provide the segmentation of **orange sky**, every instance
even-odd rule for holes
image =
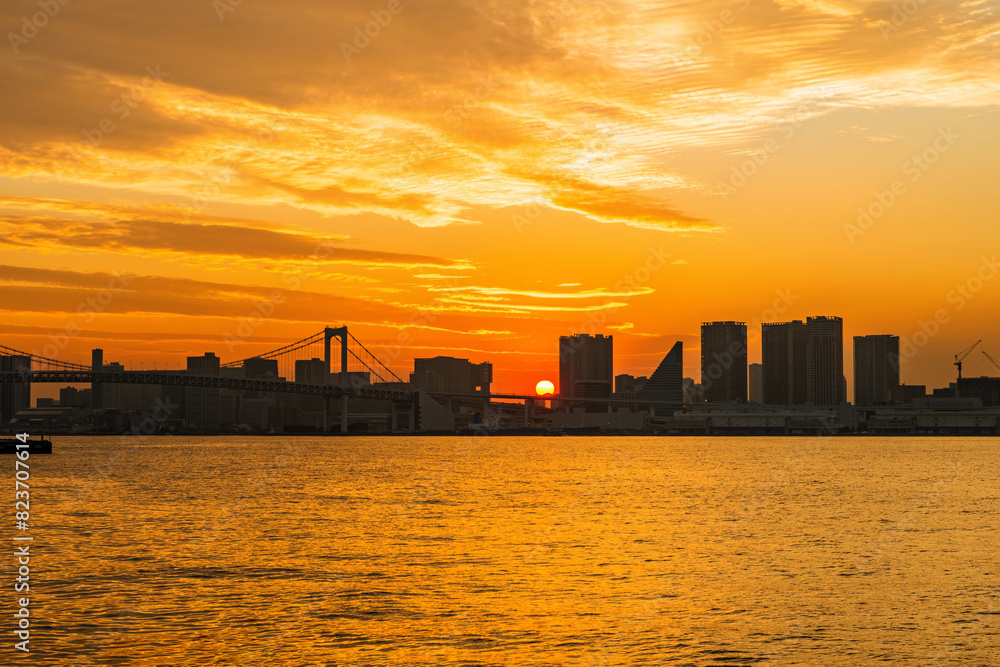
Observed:
[[[699,3],[558,1],[241,2],[70,2],[41,17],[38,3],[13,0],[0,7],[6,42],[0,50],[0,272],[3,345],[37,351],[71,326],[58,357],[78,360],[100,345],[107,360],[182,363],[185,356],[213,350],[225,359],[245,357],[344,322],[373,351],[407,333],[413,341],[391,365],[403,376],[415,356],[446,354],[493,362],[498,389],[526,391],[539,379],[557,379],[557,339],[590,322],[615,337],[616,371],[648,375],[676,339],[685,341],[686,375],[698,378],[698,324],[714,319],[763,320],[838,314],[845,319],[845,368],[851,369],[850,336],[869,333],[913,334],[940,309],[948,319],[903,367],[903,381],[941,387],[954,377],[953,354],[977,340],[1000,357],[1000,280],[995,280],[1000,200],[996,180],[1000,150],[1000,16],[994,2],[927,2],[907,14],[898,2],[747,0]],[[223,340],[277,288],[283,303],[230,355]],[[129,276],[98,309],[86,305],[108,287],[115,271]],[[967,361],[968,375],[994,373],[978,354]],[[859,207],[875,214],[859,223]]]

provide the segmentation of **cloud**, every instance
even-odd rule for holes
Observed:
[[[2,310],[9,313],[52,313],[86,317],[89,322],[95,313],[120,314],[161,314],[231,319],[246,317],[258,302],[273,304],[273,313],[268,317],[278,320],[316,323],[325,313],[350,312],[358,316],[380,317],[393,316],[403,317],[408,313],[369,298],[364,299],[262,286],[230,284],[190,279],[145,275],[131,275],[120,272],[86,272],[6,265],[0,265],[0,282],[5,283]]]
[[[637,287],[630,289],[614,291],[601,288],[587,290],[564,292],[548,292],[533,290],[519,290],[507,288],[495,287],[467,286],[454,287],[440,286],[426,286],[430,292],[445,292],[459,295],[463,298],[474,299],[478,298],[493,299],[509,296],[519,296],[543,299],[584,299],[618,297],[629,297],[637,295],[654,293],[654,289],[650,287]]]
[[[0,207],[28,208],[32,211],[50,207],[60,212],[97,216],[106,219],[121,215],[128,217],[109,220],[93,221],[54,215],[0,214],[0,244],[21,247],[36,247],[148,254],[154,252],[172,253],[186,256],[205,255],[274,260],[318,260],[323,263],[341,263],[390,266],[459,268],[466,267],[467,262],[430,256],[345,247],[348,237],[322,236],[286,229],[267,229],[252,221],[190,222],[153,218],[162,212],[134,207],[110,207],[106,209],[93,205],[18,198],[0,198]]]
[[[7,91],[0,116],[0,157],[10,175],[205,200],[264,205],[286,202],[336,216],[368,211],[428,226],[470,222],[465,213],[476,206],[503,208],[534,198],[600,221],[666,231],[721,231],[720,225],[671,203],[671,191],[695,187],[698,181],[669,158],[690,147],[745,145],[805,103],[811,116],[846,107],[983,106],[1000,102],[994,67],[1000,18],[988,0],[925,4],[901,22],[895,1],[769,0],[750,2],[663,3],[650,1],[589,3],[450,0],[438,3],[408,2],[358,53],[347,59],[341,44],[352,43],[374,8],[367,0],[241,3],[220,19],[210,2],[187,0],[140,6],[121,0],[66,5],[26,44],[0,58],[0,86]],[[0,6],[0,23],[17,27],[38,5],[22,0]],[[165,74],[147,87],[149,67]],[[94,134],[105,119],[114,129]]]

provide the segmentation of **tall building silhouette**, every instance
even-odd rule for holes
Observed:
[[[17,412],[30,408],[30,396],[31,386],[30,382],[0,383],[0,423],[7,424],[13,419]],[[0,355],[0,371],[8,372],[25,371],[30,372],[31,357],[18,355]]]
[[[317,358],[296,360],[294,364],[294,381],[300,383],[319,385],[326,385],[329,381],[329,373],[325,366],[324,360]]]
[[[667,401],[677,403],[676,408],[658,405],[653,407],[655,414],[670,414],[675,409],[679,409],[683,403],[683,343],[679,340],[673,346],[638,393],[637,398],[643,400],[658,401]]]
[[[872,406],[890,403],[899,398],[899,337],[891,335],[854,336],[854,353],[853,357],[854,369],[854,404],[860,406]]]
[[[799,320],[787,322],[762,324],[763,403],[773,405],[801,405],[807,403],[807,348],[808,344],[807,325]]]
[[[105,407],[104,403],[103,388],[100,383],[92,383],[91,388],[92,394],[91,401],[93,410],[98,410]],[[91,370],[95,373],[100,373],[104,371],[103,353],[103,349],[99,348],[92,349],[92,365]]]
[[[294,366],[294,382],[317,385],[325,385],[330,383],[330,374],[323,359],[312,358],[296,360]],[[324,404],[325,399],[321,396],[303,395],[299,397],[300,414],[299,419],[299,424],[321,429],[325,426],[324,419],[327,415]]]
[[[219,388],[195,387],[188,387],[185,394],[184,409],[185,419],[188,424],[203,430],[218,430],[220,426]],[[220,359],[213,353],[207,353],[199,357],[187,357],[187,370],[190,375],[218,377],[220,373]]]
[[[279,372],[277,359],[268,359],[260,357],[254,357],[243,360],[243,377],[248,378],[261,379],[270,378],[277,379]]]
[[[746,403],[748,389],[747,328],[745,322],[725,321],[702,323],[701,328],[701,353],[702,385],[706,402],[737,402]]]
[[[843,320],[839,317],[816,316],[807,318],[807,402],[816,405],[838,405],[846,401],[846,381],[843,374]]]
[[[281,428],[284,424],[283,402],[275,393],[256,390],[241,391],[242,421],[252,427],[264,430]],[[259,357],[252,357],[242,361],[242,378],[279,380],[279,368],[277,359],[271,359]],[[220,406],[235,401],[229,394],[228,390],[223,389],[219,391]],[[297,395],[284,394],[280,398],[297,402],[302,398]],[[228,369],[222,369],[223,373]]]
[[[606,398],[611,396],[613,385],[613,336],[580,334],[569,336],[562,336],[559,340],[559,396],[570,398]]]

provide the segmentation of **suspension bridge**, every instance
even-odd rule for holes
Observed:
[[[377,383],[405,383],[402,379],[348,332],[346,327],[330,328],[291,344],[248,358],[219,364],[216,372],[202,372],[159,370],[126,370],[119,364],[84,365],[46,357],[0,345],[0,354],[14,358],[15,368],[0,370],[0,382],[47,382],[141,384],[156,384],[299,393],[337,397],[350,394],[359,397],[405,400],[411,396],[411,391],[378,389]],[[259,377],[221,373],[222,369],[246,369],[263,360],[276,362],[273,373],[262,373]],[[340,371],[331,372],[331,342],[334,337],[340,340]],[[297,361],[323,362],[318,383],[316,366],[296,366]],[[310,378],[302,382],[295,374],[303,374],[303,368]],[[337,384],[330,384],[326,377],[337,377]],[[359,376],[366,375],[374,380],[362,381]]]
[[[103,386],[137,384],[311,395],[329,399],[340,399],[341,431],[347,431],[348,398],[409,402],[414,401],[414,390],[391,369],[343,326],[323,330],[293,343],[244,359],[222,362],[211,353],[189,360],[189,369],[155,369],[126,370],[121,363],[104,364],[103,351],[97,350],[90,366],[40,355],[0,345],[0,384],[60,383],[65,384],[90,384],[98,396]],[[324,411],[329,411],[330,401],[324,400]],[[329,419],[324,414],[324,430],[328,427]]]
[[[103,387],[138,384],[314,396],[323,398],[323,431],[329,430],[332,413],[339,407],[340,432],[347,432],[349,399],[368,399],[391,402],[393,413],[399,407],[412,410],[414,428],[418,428],[421,395],[434,397],[451,407],[452,403],[479,408],[484,414],[520,406],[491,406],[491,399],[524,401],[525,416],[537,397],[512,394],[423,392],[413,388],[381,359],[348,331],[346,326],[328,327],[303,339],[251,357],[223,362],[212,353],[188,359],[188,369],[126,369],[122,363],[104,363],[103,350],[96,350],[90,366],[0,345],[0,385],[29,385],[33,383],[90,384],[98,407]]]

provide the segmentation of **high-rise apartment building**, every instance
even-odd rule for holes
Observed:
[[[184,415],[187,423],[202,430],[212,431],[220,429],[220,413],[219,388],[197,387],[188,387],[185,393]],[[201,357],[187,357],[187,372],[191,375],[216,377],[220,376],[220,359],[213,353],[207,353]]]
[[[570,336],[562,336],[559,340],[559,396],[569,398],[606,398],[611,396],[613,384],[613,336],[577,334]]]
[[[683,370],[683,343],[679,340],[673,346],[638,393],[637,398],[644,400],[673,403],[675,405],[665,405],[661,404],[653,406],[653,414],[660,416],[668,416],[683,405],[684,399]]]
[[[843,320],[839,317],[818,316],[807,318],[807,402],[816,405],[837,405],[846,402],[846,383],[843,372]]]
[[[6,382],[0,384],[0,422],[5,425],[13,419],[17,412],[30,409],[31,382]],[[0,371],[9,372],[25,371],[30,372],[30,357],[18,355],[0,355]]]
[[[329,374],[325,364],[324,360],[317,358],[296,360],[294,366],[294,381],[299,383],[319,385],[326,385],[329,381]]]
[[[744,322],[725,321],[702,323],[701,328],[701,360],[702,378],[701,382],[706,402],[735,402],[746,403],[748,397],[747,328]]]
[[[807,403],[807,348],[808,344],[807,325],[798,319],[790,322],[770,323],[762,323],[762,343],[763,389],[762,402],[771,405],[801,405]]]
[[[683,401],[683,343],[678,341],[672,347],[638,393],[638,398],[647,400],[660,401],[672,401],[680,405]]]
[[[860,406],[883,405],[899,399],[899,337],[891,335],[854,336],[854,404]]]
[[[104,400],[102,392],[102,385],[99,383],[92,383],[91,388],[92,396],[91,401],[93,410],[98,410],[104,407]],[[103,353],[103,349],[99,348],[92,349],[92,366],[91,368],[93,373],[100,373],[104,371]]]

